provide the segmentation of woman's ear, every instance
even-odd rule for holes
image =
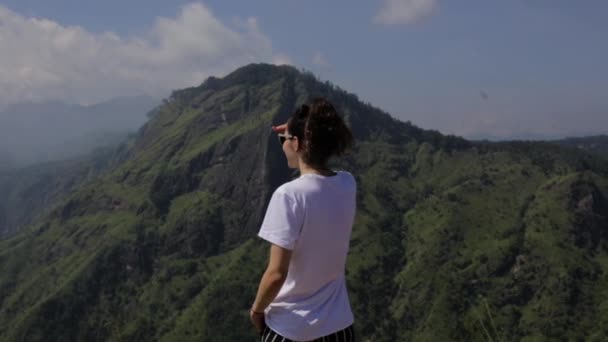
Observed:
[[[292,139],[294,151],[299,152],[302,147],[298,138],[296,137],[293,138],[295,139]]]

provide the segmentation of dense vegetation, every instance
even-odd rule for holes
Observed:
[[[0,340],[13,341],[214,341],[218,335],[227,341],[253,340],[255,336],[246,316],[266,259],[267,245],[255,238],[267,202],[276,186],[293,178],[269,125],[284,122],[293,109],[311,96],[326,96],[340,108],[358,140],[353,151],[334,165],[354,172],[359,184],[358,213],[346,272],[360,340],[381,341],[430,340],[497,341],[571,339],[606,340],[608,333],[608,165],[600,158],[548,143],[472,143],[400,122],[331,84],[287,66],[248,65],[221,79],[211,78],[198,87],[175,91],[127,147],[126,158],[98,177],[82,184],[44,217],[14,237],[0,241]]]
[[[88,155],[80,158],[38,164],[31,166],[5,170],[0,170],[0,218],[0,237],[6,237],[16,233],[23,227],[35,220],[44,217],[55,205],[60,205],[62,200],[72,191],[88,181],[92,180],[97,176],[128,158],[126,147],[126,142],[116,147],[110,147],[98,148]]]
[[[572,138],[568,138],[555,141],[557,143],[564,146],[569,146],[573,147],[593,153],[600,155],[608,159],[608,135],[597,135],[595,136],[582,137]]]

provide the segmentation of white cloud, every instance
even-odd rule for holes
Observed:
[[[410,24],[418,20],[431,14],[437,7],[437,0],[384,0],[384,4],[373,18],[372,21],[377,24],[387,25]]]
[[[312,63],[320,67],[325,68],[329,67],[330,65],[324,56],[321,52],[317,52],[313,55],[312,62]]]
[[[285,56],[274,56],[270,39],[262,33],[255,18],[235,21],[229,26],[217,18],[202,4],[195,3],[183,7],[175,18],[158,18],[154,26],[145,34],[132,37],[123,37],[113,32],[93,33],[79,26],[65,26],[51,20],[25,17],[0,5],[0,105],[11,102],[36,101],[48,99],[56,99],[84,103],[96,102],[114,96],[146,93],[166,96],[169,90],[198,84],[210,75],[222,75],[245,63],[260,62],[285,61]]]

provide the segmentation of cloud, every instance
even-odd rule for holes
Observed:
[[[313,64],[323,68],[326,68],[330,66],[330,65],[324,56],[321,52],[317,52],[313,55],[312,62]]]
[[[436,9],[437,5],[436,0],[384,0],[384,4],[373,18],[372,21],[377,24],[387,25],[410,24],[415,22],[424,17],[428,16]]]
[[[169,90],[198,84],[210,75],[222,75],[245,63],[258,62],[286,61],[283,55],[274,56],[270,39],[261,31],[255,18],[238,20],[229,25],[216,18],[208,8],[201,4],[195,3],[183,7],[174,18],[160,17],[144,35],[124,37],[112,32],[93,33],[80,26],[64,26],[59,23],[41,18],[27,18],[0,5],[0,47],[2,54],[0,61],[0,105],[13,102],[34,101],[53,99],[82,103],[97,102],[115,96],[141,94],[167,95]]]

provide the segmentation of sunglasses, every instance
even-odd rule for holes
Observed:
[[[295,138],[295,136],[289,134],[283,133],[279,133],[278,135],[279,141],[282,146],[286,140],[291,140]]]

